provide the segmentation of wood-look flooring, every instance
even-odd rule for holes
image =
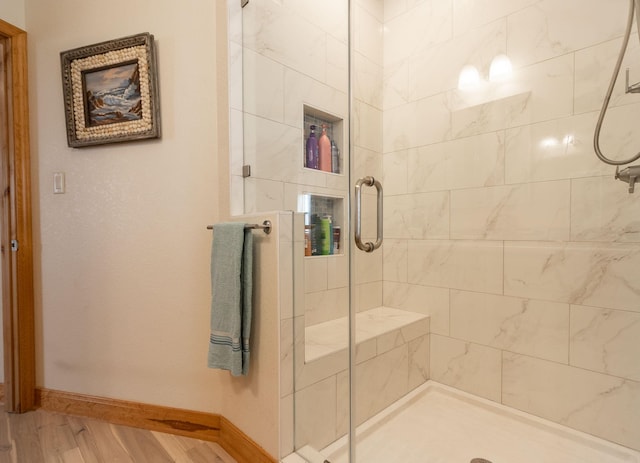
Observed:
[[[0,416],[0,463],[172,463],[238,463],[217,444],[185,437],[117,425],[87,418],[71,416],[37,410],[22,414],[9,414],[2,412]]]

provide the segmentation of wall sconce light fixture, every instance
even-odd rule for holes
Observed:
[[[490,66],[489,77],[490,82],[496,82],[504,80],[512,75],[513,70],[511,60],[504,54],[500,54],[495,57],[492,61]]]
[[[512,74],[513,70],[511,60],[504,54],[499,54],[492,60],[489,71],[488,81],[493,83],[506,81]],[[458,88],[461,90],[470,90],[477,87],[483,80],[478,70],[475,66],[467,64],[462,69],[460,72],[458,82]]]
[[[480,83],[481,79],[480,74],[478,70],[475,66],[471,65],[465,65],[462,69],[459,75],[458,84],[458,88],[462,90],[469,90],[474,88]]]

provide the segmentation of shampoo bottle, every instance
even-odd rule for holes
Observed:
[[[320,137],[318,142],[319,146],[319,169],[323,171],[330,172],[332,171],[331,152],[331,143],[329,138],[326,132],[326,125],[322,125],[322,133]]]
[[[332,172],[335,173],[340,173],[339,149],[333,140],[331,140],[331,150],[332,168]]]
[[[305,167],[315,169],[319,169],[318,142],[315,133],[316,126],[311,124],[310,129],[310,133],[308,138],[306,142],[305,163]]]

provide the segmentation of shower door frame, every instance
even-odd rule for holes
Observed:
[[[347,215],[349,222],[349,229],[354,235],[345,240],[348,244],[347,248],[349,256],[348,263],[348,287],[349,297],[348,317],[349,337],[348,348],[349,352],[348,359],[348,373],[349,395],[348,404],[349,408],[348,455],[348,463],[356,463],[356,395],[355,388],[356,377],[355,373],[356,359],[356,294],[354,290],[355,274],[355,253],[359,251],[355,243],[355,231],[354,222],[359,219],[354,216],[355,212],[353,205],[355,200],[355,181],[354,176],[355,170],[353,134],[354,84],[354,75],[353,68],[354,64],[353,53],[354,42],[353,11],[353,0],[347,0],[347,35],[348,39],[347,50],[347,56],[348,88],[347,92],[348,104],[348,114],[349,120],[347,138],[349,164],[347,174],[348,178]]]

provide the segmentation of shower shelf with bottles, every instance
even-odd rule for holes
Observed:
[[[344,176],[343,161],[344,124],[342,118],[336,116],[308,105],[303,105],[304,124],[303,159],[304,168],[330,176]],[[327,257],[343,255],[343,251],[341,243],[343,239],[341,235],[345,215],[344,210],[344,196],[321,193],[306,193],[301,196],[300,211],[305,213],[305,257]]]
[[[301,212],[304,212],[305,238],[305,257],[329,257],[343,255],[343,243],[344,237],[342,232],[344,228],[344,198],[342,197],[311,193],[302,194]]]
[[[343,174],[343,131],[344,127],[343,119],[323,111],[307,105],[303,105],[304,123],[303,162],[305,168],[323,172],[327,174]]]

